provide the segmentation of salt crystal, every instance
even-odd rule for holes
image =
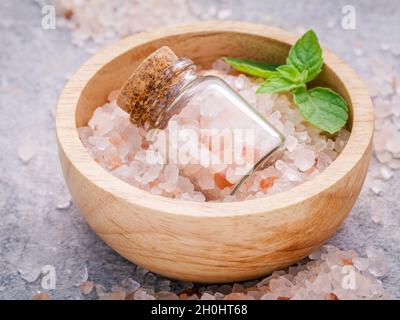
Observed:
[[[220,10],[217,15],[218,15],[218,18],[224,20],[222,19],[226,19],[232,15],[232,11],[229,9],[222,9],[224,10]]]
[[[381,217],[380,213],[374,212],[371,216],[372,220],[374,223],[379,224],[381,221]]]
[[[335,142],[333,140],[329,139],[327,141],[327,149],[329,150],[333,150],[335,146]]]
[[[126,292],[129,294],[134,292],[139,289],[141,285],[136,281],[131,278],[127,278],[122,281],[122,287],[125,288]]]
[[[393,159],[389,161],[387,165],[391,168],[391,169],[396,170],[400,169],[400,160],[398,159]]]
[[[159,283],[159,287],[160,291],[169,291],[170,289],[171,282],[168,280],[161,280]]]
[[[215,296],[212,295],[206,292],[207,293],[205,293],[201,296],[200,300],[215,300]]]
[[[389,51],[390,49],[390,45],[385,43],[383,45],[382,43],[380,47],[382,51]]]
[[[146,300],[147,296],[147,292],[143,290],[140,289],[138,290],[134,293],[134,300]]]
[[[265,115],[268,115],[270,112],[272,110],[274,101],[273,100],[269,94],[265,94],[261,93],[256,95],[256,107],[259,112]],[[291,132],[288,132],[288,134],[293,132],[292,130]],[[294,126],[292,125],[293,130],[294,130]],[[290,128],[286,130],[289,131],[290,131]],[[289,121],[286,123],[290,123]]]
[[[380,169],[380,174],[382,178],[382,179],[387,180],[391,179],[393,175],[393,173],[390,169],[385,166],[382,166]]]
[[[315,144],[315,151],[318,152],[319,152],[325,149],[326,147],[327,149],[327,141],[326,143],[325,139],[319,139]]]
[[[311,150],[307,149],[301,149],[297,151],[296,151],[294,155],[293,154],[294,159],[294,163],[297,168],[301,171],[306,171],[312,167],[314,165],[316,156],[315,152]]]
[[[397,135],[390,137],[386,142],[386,149],[390,152],[395,153],[399,153],[400,151],[400,134],[397,134]]]
[[[392,160],[393,158],[391,153],[383,151],[384,152],[380,152],[376,153],[376,156],[379,162],[384,163],[386,163]]]
[[[248,78],[242,75],[239,75],[234,81],[234,85],[235,89],[240,90],[244,89],[246,84],[247,79]]]
[[[358,257],[353,259],[353,264],[358,270],[363,271],[367,270],[367,269],[369,265],[369,259],[365,258]]]
[[[245,289],[244,288],[241,284],[235,283],[232,288],[232,292],[235,293],[240,293],[244,292]]]
[[[223,285],[219,287],[218,292],[219,292],[225,295],[230,294],[232,291],[232,287],[229,285]]]
[[[67,200],[67,201],[60,203],[56,205],[56,209],[60,210],[64,210],[69,208],[70,207],[72,203],[71,200]]]
[[[81,292],[85,295],[87,295],[91,293],[94,287],[94,282],[92,281],[84,281],[86,282],[82,282],[80,286]]]
[[[27,163],[33,158],[36,152],[36,147],[31,143],[27,141],[25,141],[19,145],[18,148],[18,155],[21,161],[26,164]]]
[[[88,142],[93,146],[102,151],[106,150],[107,147],[110,146],[110,142],[108,138],[99,136],[92,136],[88,138]]]
[[[74,272],[72,279],[72,284],[77,287],[79,287],[82,283],[87,281],[89,276],[87,267],[85,266],[82,267]]]
[[[161,291],[156,294],[156,299],[159,300],[179,300],[179,297],[175,293],[166,291]]]
[[[376,277],[380,277],[385,275],[389,272],[389,267],[385,261],[385,259],[383,253],[379,250],[374,247],[370,246],[369,245],[366,249],[366,253],[369,259],[369,263],[368,270],[372,275]]]
[[[372,185],[370,186],[370,190],[376,195],[380,195],[380,193],[381,193],[383,189],[383,185],[377,181],[374,181]]]
[[[136,273],[137,277],[139,281],[143,281],[146,275],[149,271],[148,269],[143,268],[139,266],[137,266]]]
[[[95,289],[97,297],[101,298],[101,297],[105,295],[106,290],[104,286],[100,284],[95,284]]]
[[[295,150],[298,144],[298,140],[293,136],[292,135],[288,135],[285,139],[285,146],[289,152]]]
[[[358,57],[362,56],[364,52],[362,48],[354,48],[354,52],[357,57]]]
[[[41,273],[41,268],[37,266],[34,266],[30,264],[29,264],[22,269],[19,269],[18,271],[22,279],[23,279],[29,283],[35,282],[39,277]]]
[[[230,71],[231,70],[231,66],[227,63],[221,59],[219,59],[214,62],[212,66],[213,68],[213,69],[226,73]]]
[[[39,293],[41,292],[38,293],[34,295],[33,295],[31,299],[34,300],[51,300],[50,295],[46,293]]]

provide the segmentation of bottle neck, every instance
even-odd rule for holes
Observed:
[[[173,115],[179,113],[180,109],[176,102],[176,99],[193,81],[197,79],[196,68],[193,62],[187,58],[179,58],[177,61],[165,69],[162,73],[163,81],[162,81],[159,89],[156,94],[157,96],[153,103],[155,104],[151,109],[155,111],[151,118],[155,120],[147,124],[149,128],[163,128],[167,125],[168,121]]]

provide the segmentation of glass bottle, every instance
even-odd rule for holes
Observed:
[[[177,163],[189,179],[204,192],[210,201],[228,193],[234,194],[242,184],[254,171],[271,165],[279,156],[284,139],[282,134],[277,130],[246,101],[222,79],[216,76],[201,76],[196,73],[196,67],[190,59],[177,57],[168,47],[162,47],[145,59],[123,86],[117,100],[117,104],[130,114],[131,121],[147,130],[149,134],[156,136],[162,128],[168,131],[167,143],[168,155],[164,154],[164,158]],[[175,127],[177,141],[173,142],[170,134]],[[203,188],[210,184],[210,191]],[[212,179],[216,187],[212,189]],[[171,150],[176,151],[173,157]]]

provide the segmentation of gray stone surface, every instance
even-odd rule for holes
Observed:
[[[86,268],[90,279],[109,287],[129,276],[150,284],[154,280],[151,275],[143,277],[143,272],[116,254],[97,237],[82,218],[74,205],[62,210],[55,208],[69,199],[58,162],[55,138],[54,112],[58,97],[69,75],[90,56],[86,51],[71,44],[69,31],[59,28],[47,31],[42,29],[40,8],[35,1],[1,0],[0,5],[0,224],[0,299],[29,299],[37,290],[41,290],[41,276],[31,283],[23,279],[34,280],[44,265],[53,265],[56,271],[56,289],[50,292],[52,297],[60,299],[78,299],[83,298],[77,285],[80,277],[84,277]],[[380,49],[382,44],[396,45],[400,41],[400,5],[397,0],[375,1],[250,1],[213,1],[218,9],[229,8],[234,12],[229,19],[258,22],[296,31],[314,28],[325,46],[330,48],[342,57],[351,65],[366,76],[366,63],[369,59],[380,58],[399,66],[395,56]],[[350,216],[340,230],[329,242],[345,249],[354,249],[362,253],[367,245],[374,245],[382,248],[391,266],[390,274],[382,279],[386,290],[400,298],[400,233],[399,225],[400,173],[396,172],[394,178],[387,182],[382,196],[373,196],[365,187]],[[341,9],[344,4],[351,4],[357,9],[357,29],[346,31],[340,27]],[[26,145],[33,146],[35,154],[26,165],[19,159],[17,149]],[[356,41],[364,42],[364,56],[356,57],[353,46]],[[383,222],[379,224],[372,223],[371,214],[382,212]],[[188,284],[173,282],[174,289],[178,289]],[[207,7],[210,1],[197,1],[197,5]],[[157,283],[163,278],[157,277]]]

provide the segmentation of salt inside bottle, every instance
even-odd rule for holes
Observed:
[[[197,76],[195,66],[189,58],[178,58],[170,48],[162,47],[146,58],[137,68],[123,86],[117,99],[117,105],[129,113],[131,122],[145,129],[149,137],[156,141],[158,151],[164,150],[163,159],[164,163],[173,163],[180,167],[181,174],[186,175],[195,186],[205,194],[209,201],[235,193],[243,182],[256,170],[272,165],[280,156],[284,138],[274,127],[224,81],[216,76]],[[169,136],[160,138],[160,129],[167,129]],[[165,145],[161,146],[161,140]]]

